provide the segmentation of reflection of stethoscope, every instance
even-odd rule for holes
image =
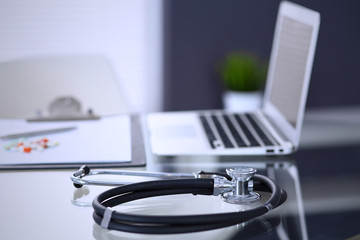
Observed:
[[[262,175],[256,174],[256,169],[249,167],[242,167],[226,169],[227,175],[223,174],[207,173],[202,172],[195,174],[185,174],[136,172],[122,171],[99,170],[91,171],[87,166],[83,166],[70,177],[77,188],[88,184],[105,185],[115,185],[115,182],[108,182],[85,179],[86,176],[104,174],[128,175],[158,177],[163,178],[184,178],[179,179],[148,181],[119,186],[104,192],[94,199],[93,204],[94,211],[93,216],[95,222],[104,228],[128,232],[155,234],[183,233],[201,231],[225,227],[245,222],[260,216],[281,205],[286,199],[286,192],[282,189],[273,181],[267,177]],[[271,196],[266,202],[251,209],[237,212],[181,216],[160,216],[138,215],[123,213],[113,208],[118,205],[135,200],[156,196],[182,194],[190,193],[196,195],[221,195],[224,201],[233,204],[250,204],[260,201],[260,195],[252,190],[263,191],[271,191]]]

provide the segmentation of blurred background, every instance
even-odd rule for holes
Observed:
[[[17,0],[2,0],[0,4],[0,79],[2,86],[0,90],[0,105],[1,117],[21,117],[36,114],[41,111],[48,111],[47,106],[57,98],[62,97],[76,98],[83,106],[91,108],[97,114],[103,115],[133,111],[139,112],[160,110],[162,105],[162,79],[161,75],[162,63],[162,28],[163,4],[161,0],[148,1],[144,0],[110,0],[106,1],[96,0],[56,0],[52,1],[40,0],[27,1]],[[120,96],[114,96],[115,89]],[[122,101],[126,102],[126,109]],[[42,97],[44,102],[39,102]],[[14,111],[8,111],[11,107]]]
[[[95,55],[105,57],[114,71],[114,75],[130,111],[139,112],[208,109],[223,108],[222,95],[224,89],[218,69],[226,55],[235,51],[248,52],[257,56],[265,62],[269,59],[279,0],[268,1],[256,0],[251,1],[241,0],[194,0],[190,1],[172,0],[111,0],[107,1],[93,0],[56,0],[52,1],[38,0],[29,1],[13,0],[1,0],[0,5],[0,64],[24,59],[28,60],[41,57],[77,55]],[[308,108],[360,105],[360,84],[358,80],[360,44],[359,13],[360,5],[359,1],[351,0],[344,2],[332,0],[293,1],[321,13],[321,22],[308,99]],[[14,99],[2,99],[1,110],[12,107],[14,102],[32,100],[31,96],[48,90],[38,85],[31,89],[14,94]],[[94,92],[90,94],[98,99],[106,98],[106,92]],[[2,77],[2,91],[6,91],[6,83],[13,80]],[[56,80],[55,85],[62,86],[61,80]],[[46,81],[52,81],[51,75]]]
[[[263,59],[268,59],[270,55],[273,34],[279,1],[264,1],[258,0],[250,1],[236,0],[220,1],[212,0],[178,1],[164,1],[165,22],[165,73],[164,77],[165,95],[165,110],[173,110],[222,108],[221,98],[222,86],[214,66],[229,52],[236,50],[243,50],[254,53]],[[360,104],[360,83],[358,79],[360,44],[360,30],[357,26],[357,22],[360,22],[360,16],[357,12],[360,8],[360,2],[354,0],[345,2],[320,0],[308,1],[293,0],[295,2],[321,13],[321,22],[307,104],[308,108],[319,107],[342,106]],[[201,95],[197,94],[201,88]]]

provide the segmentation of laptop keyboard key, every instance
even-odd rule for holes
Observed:
[[[247,146],[245,142],[233,124],[228,116],[224,114],[223,116],[224,120],[228,127],[235,140],[238,147],[242,147]]]
[[[210,144],[211,148],[215,149],[217,147],[216,142],[218,141],[215,136],[208,122],[207,121],[205,116],[200,116],[200,120],[201,122],[208,139]]]
[[[252,115],[247,113],[246,115],[245,113],[246,118],[247,118],[253,127],[255,131],[256,131],[260,138],[263,142],[265,146],[272,146],[274,145],[271,141],[266,135],[259,125],[258,124],[254,119]]]
[[[231,142],[222,126],[217,117],[218,116],[212,115],[211,118],[216,128],[223,143],[225,148],[234,148],[234,146]]]
[[[260,146],[259,142],[257,141],[244,122],[241,118],[239,114],[234,114],[234,116],[237,122],[246,136],[250,144],[250,146]]]

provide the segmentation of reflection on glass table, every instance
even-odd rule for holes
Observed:
[[[108,230],[103,229],[94,223],[93,232],[93,236],[97,239],[180,239],[186,238],[209,239],[234,239],[252,237],[259,240],[265,236],[275,239],[307,239],[307,234],[301,193],[297,168],[294,162],[290,157],[268,158],[253,160],[249,157],[249,162],[242,158],[242,160],[226,157],[193,157],[183,157],[159,158],[148,166],[148,170],[164,172],[183,172],[188,173],[197,172],[201,170],[211,172],[225,172],[225,168],[243,166],[251,166],[257,168],[259,174],[265,175],[276,181],[276,183],[286,190],[288,197],[284,205],[265,215],[242,224],[220,229],[200,232],[181,234],[163,234],[147,235]],[[223,201],[220,197],[183,194],[181,195],[162,196],[138,200],[120,205],[114,209],[132,214],[149,215],[187,215],[232,212],[243,211],[255,205],[243,205],[231,204]],[[98,187],[90,186],[84,186],[83,188],[75,189],[72,201],[76,206],[89,206],[92,200],[99,192]],[[118,178],[120,182],[124,176],[101,176],[102,180]],[[142,177],[132,177],[134,182],[150,180]],[[269,197],[269,193],[261,192],[260,193],[263,202]]]

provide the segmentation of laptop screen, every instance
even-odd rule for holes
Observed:
[[[309,25],[286,16],[283,16],[282,28],[280,29],[278,50],[275,62],[272,86],[269,97],[270,102],[283,114],[293,127],[296,127],[304,84],[303,83],[305,79],[306,65],[309,53],[313,28]]]

